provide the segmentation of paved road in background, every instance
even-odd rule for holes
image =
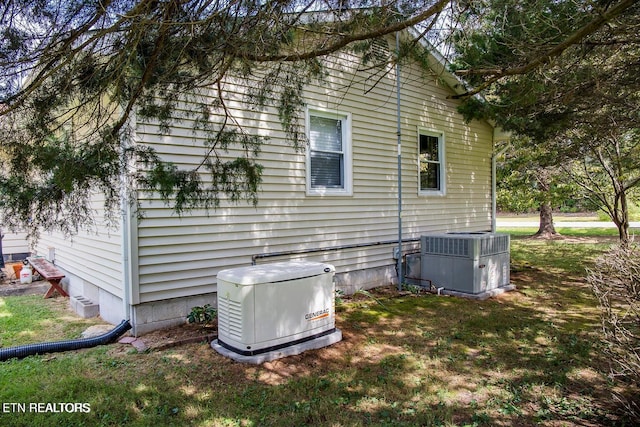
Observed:
[[[554,220],[554,226],[557,228],[617,228],[613,222],[601,221],[573,221],[562,219],[558,220]],[[523,220],[522,221],[511,218],[505,219],[497,218],[496,223],[497,227],[503,227],[507,228],[512,227],[539,227],[539,221]],[[635,221],[630,223],[630,228],[640,228],[640,222]]]

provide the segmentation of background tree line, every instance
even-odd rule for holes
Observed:
[[[515,2],[499,0],[473,3],[467,13],[461,15],[460,27],[454,34],[454,68],[478,87],[485,87],[484,99],[469,98],[463,110],[468,118],[489,117],[515,135],[501,176],[521,191],[526,182],[536,184],[529,187],[532,198],[538,204],[541,218],[539,234],[553,234],[551,207],[558,206],[558,200],[573,195],[574,199],[586,199],[582,206],[603,210],[618,227],[621,241],[628,242],[629,210],[635,189],[640,181],[640,128],[638,124],[640,99],[640,19],[637,2],[630,2],[627,9],[586,36],[582,30],[595,22],[583,12],[591,8],[600,8],[603,15],[621,4],[613,2],[543,1]],[[558,54],[555,49],[566,35],[575,42]],[[541,65],[531,70],[523,58],[531,57],[529,64],[537,60]],[[526,73],[510,75],[508,69],[529,69]],[[547,48],[547,57],[539,53]]]

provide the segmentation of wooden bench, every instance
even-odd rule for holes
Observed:
[[[64,297],[69,297],[68,293],[63,289],[60,283],[65,276],[64,274],[51,263],[44,258],[40,257],[29,257],[27,260],[35,270],[39,273],[41,277],[48,281],[51,286],[44,296],[44,298],[50,298],[56,290]]]

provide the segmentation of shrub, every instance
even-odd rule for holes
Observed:
[[[629,221],[636,221],[640,220],[640,205],[632,202],[628,202]],[[600,209],[595,212],[599,221],[612,221],[610,217],[604,210]]]
[[[199,306],[193,307],[191,311],[187,317],[188,323],[192,323],[207,324],[212,322],[216,318],[217,314],[217,310],[209,304],[205,304],[203,307]]]
[[[613,249],[598,259],[594,268],[589,270],[587,279],[599,301],[601,313],[605,347],[605,351],[611,362],[611,372],[616,379],[636,385],[640,385],[640,246],[633,244],[627,246],[620,246]],[[634,418],[640,419],[640,398],[636,397],[623,401]]]

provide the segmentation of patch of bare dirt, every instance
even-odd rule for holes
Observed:
[[[150,332],[139,337],[145,344],[149,350],[160,350],[186,344],[201,342],[210,342],[217,338],[217,324],[206,325],[196,324],[186,324]]]
[[[7,279],[0,281],[0,297],[13,296],[45,294],[50,285],[47,281],[34,281],[28,284],[22,284],[19,280],[11,279]],[[57,290],[55,295],[58,295]]]

